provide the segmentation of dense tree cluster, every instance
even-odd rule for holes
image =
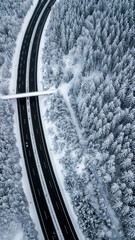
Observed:
[[[14,135],[13,126],[13,115],[14,113],[12,103],[14,102],[8,101],[4,101],[0,100],[0,240],[9,240],[14,239],[16,233],[20,230],[23,234],[23,240],[37,239],[37,232],[35,231],[35,227],[30,217],[29,212],[28,204],[23,190],[21,180],[22,176],[20,164],[20,158],[18,150],[16,146],[16,140]],[[0,22],[1,20],[0,29],[0,94],[8,94],[8,86],[10,79],[9,79],[11,74],[10,72],[12,61],[13,54],[15,49],[15,43],[21,26],[24,18],[32,2],[33,1],[20,0],[16,1],[12,0],[4,1],[6,0],[0,0]]]
[[[11,65],[11,59],[12,59],[15,47],[15,43],[21,26],[24,18],[29,8],[32,3],[32,0],[29,1],[25,0],[20,0],[16,1],[10,0],[1,0],[0,3],[0,13],[1,11],[0,18],[0,23],[1,21],[0,28],[0,68],[3,67],[0,70],[1,74],[3,78],[9,78],[11,75],[10,71]],[[3,82],[3,79],[0,79],[1,82]]]
[[[0,100],[0,120],[1,124],[0,133],[0,220],[1,218],[0,225],[0,239],[5,239],[5,232],[7,237],[7,240],[12,238],[17,230],[18,225],[23,229],[24,235],[24,239],[37,239],[37,234],[34,229],[34,225],[31,220],[29,215],[28,204],[22,188],[21,177],[22,179],[21,168],[19,162],[20,157],[16,146],[16,142],[15,137],[13,133],[13,111],[11,102],[4,101]]]
[[[65,103],[62,95],[58,94],[50,100],[51,104],[47,111],[48,120],[55,124],[57,131],[54,138],[54,144],[56,147],[56,151],[65,151],[64,156],[60,160],[65,170],[65,185],[70,194],[76,215],[78,216],[78,222],[87,239],[120,239],[128,240],[135,239],[135,159],[135,111],[134,107],[135,101],[135,61],[134,57],[135,51],[134,31],[135,25],[135,4],[133,0],[115,0],[111,1],[107,0],[60,0],[53,10],[47,32],[47,36],[44,49],[43,60],[44,87],[54,86],[59,87],[62,83],[66,82],[69,86],[68,96],[82,135],[83,145],[80,141],[74,128],[71,118],[69,110]],[[84,164],[83,174],[78,174],[76,170],[79,162]]]

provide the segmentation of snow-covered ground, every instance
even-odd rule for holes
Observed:
[[[60,157],[62,157],[62,153],[60,154],[56,154],[55,150],[54,152],[52,141],[53,143],[53,138],[48,132],[49,128],[52,127],[52,125],[47,122],[45,115],[45,111],[47,106],[45,105],[45,101],[48,96],[39,96],[39,102],[41,117],[44,133],[47,140],[47,144],[48,148],[52,163],[53,168],[59,185],[62,195],[63,198],[72,221],[79,238],[79,239],[83,240],[85,239],[80,229],[79,228],[77,221],[77,218],[73,210],[73,207],[71,203],[70,197],[66,190],[65,191],[64,181],[63,170],[62,166],[59,162]],[[44,44],[46,40],[45,33],[46,35],[46,30],[49,23],[50,15],[49,15],[42,34],[39,50],[38,65],[38,71],[37,75],[38,83],[38,91],[43,91],[42,78],[43,80],[42,71],[42,56],[43,52]],[[66,89],[67,85],[65,86],[63,85],[61,89],[65,89],[66,92]],[[54,125],[52,130],[56,131],[55,126]],[[67,96],[63,91],[63,97],[64,95],[67,100],[66,96]],[[76,122],[75,121],[77,130],[78,128],[78,126]],[[52,6],[55,7],[55,6],[56,5]]]
[[[43,240],[44,239],[40,225],[36,211],[29,183],[25,165],[22,148],[21,141],[19,126],[18,114],[17,109],[17,104],[15,99],[11,101],[13,101],[13,107],[15,112],[14,115],[14,131],[16,138],[17,142],[17,146],[19,150],[20,156],[20,164],[22,168],[22,182],[23,188],[29,204],[30,215],[32,219],[35,224],[35,227],[39,235],[39,240]],[[9,83],[10,84],[9,89],[9,93],[11,94],[15,94],[16,90],[17,76],[17,69],[19,59],[19,55],[18,53],[20,52],[22,43],[26,29],[28,25],[30,19],[38,2],[38,0],[33,0],[33,4],[29,10],[25,18],[19,34],[17,38],[16,45],[15,53],[13,59],[12,64],[11,75],[11,79]],[[23,235],[21,231],[21,230],[18,232],[17,232],[14,240],[23,240]]]
[[[17,232],[14,238],[14,240],[23,240],[23,232],[21,230]]]

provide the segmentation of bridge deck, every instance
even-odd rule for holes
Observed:
[[[23,98],[37,96],[45,95],[54,94],[54,92],[57,90],[53,89],[55,90],[48,90],[40,92],[30,92],[22,93],[11,95],[1,95],[0,98],[2,99],[6,99],[4,100],[8,99],[12,99]]]

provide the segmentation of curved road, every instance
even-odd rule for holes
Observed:
[[[52,167],[45,140],[41,122],[40,115],[38,97],[30,97],[30,104],[32,121],[34,132],[38,153],[44,176],[49,193],[55,212],[58,221],[65,240],[77,240],[78,238],[66,208]],[[36,207],[45,239],[58,239],[46,202],[43,191],[41,185],[35,161],[30,135],[26,103],[26,99],[18,99],[18,109],[21,135],[25,160],[29,178],[30,183]],[[47,1],[40,1],[35,11],[28,27],[24,38],[20,56],[18,72],[17,93],[22,93],[26,92],[26,67],[27,63],[28,51],[32,35],[34,28],[34,26],[43,7]],[[51,6],[56,0],[52,0],[47,7],[44,12],[38,25],[35,36],[32,49],[31,55],[29,77],[29,89],[32,93],[32,91],[37,91],[37,64],[38,50],[42,31],[46,20],[51,8]]]
[[[45,239],[50,240],[58,239],[58,237],[52,220],[50,214],[45,198],[42,188],[36,164],[31,141],[29,128],[26,103],[26,99],[22,99],[17,100],[20,129],[23,149],[24,157],[28,175],[29,180],[33,196],[39,219],[43,233]],[[21,50],[19,61],[18,73],[17,86],[16,92],[19,93],[24,93],[26,90],[25,82],[26,74],[26,69],[28,53],[30,43],[35,24],[41,11],[43,7],[46,3],[48,1],[44,1],[43,3],[39,2],[35,10],[27,29],[24,38]]]
[[[43,172],[45,180],[49,193],[59,224],[65,240],[77,240],[78,238],[73,226],[61,194],[55,175],[52,166],[49,154],[47,148],[46,142],[43,131],[41,122],[39,106],[38,97],[31,97],[30,100],[30,104],[32,121],[35,138],[36,143],[39,157]],[[38,53],[40,41],[41,36],[44,25],[50,10],[50,7],[48,6],[44,13],[35,35],[34,41],[32,49],[30,62],[29,79],[29,92],[38,91],[37,86],[37,65]],[[53,1],[50,3],[54,2],[56,1]]]

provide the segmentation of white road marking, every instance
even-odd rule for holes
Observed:
[[[28,134],[26,132],[26,136],[25,134],[26,137],[26,140],[28,140]]]
[[[47,215],[44,209],[44,214],[46,219],[47,219]]]
[[[40,143],[39,147],[40,145],[40,150],[42,150],[42,147]]]
[[[64,225],[64,227],[66,231],[67,235],[68,234],[67,227],[66,229],[66,225]]]
[[[59,208],[57,201],[55,201],[57,208],[58,210]]]
[[[35,197],[35,198],[39,212],[42,222],[42,223],[44,227],[44,229],[46,233],[47,239],[49,240],[49,237],[45,226],[44,223],[40,209],[37,198],[34,187],[32,179],[31,172],[29,166],[29,164],[28,165],[28,169],[30,176],[32,186]],[[27,156],[27,154],[25,148],[24,149],[27,163],[28,162],[29,162]],[[24,136],[22,134],[22,139],[24,145],[25,143]],[[22,125],[23,127],[22,122],[20,118],[21,129],[23,129],[23,128]],[[19,111],[21,115],[20,105],[19,106]]]

